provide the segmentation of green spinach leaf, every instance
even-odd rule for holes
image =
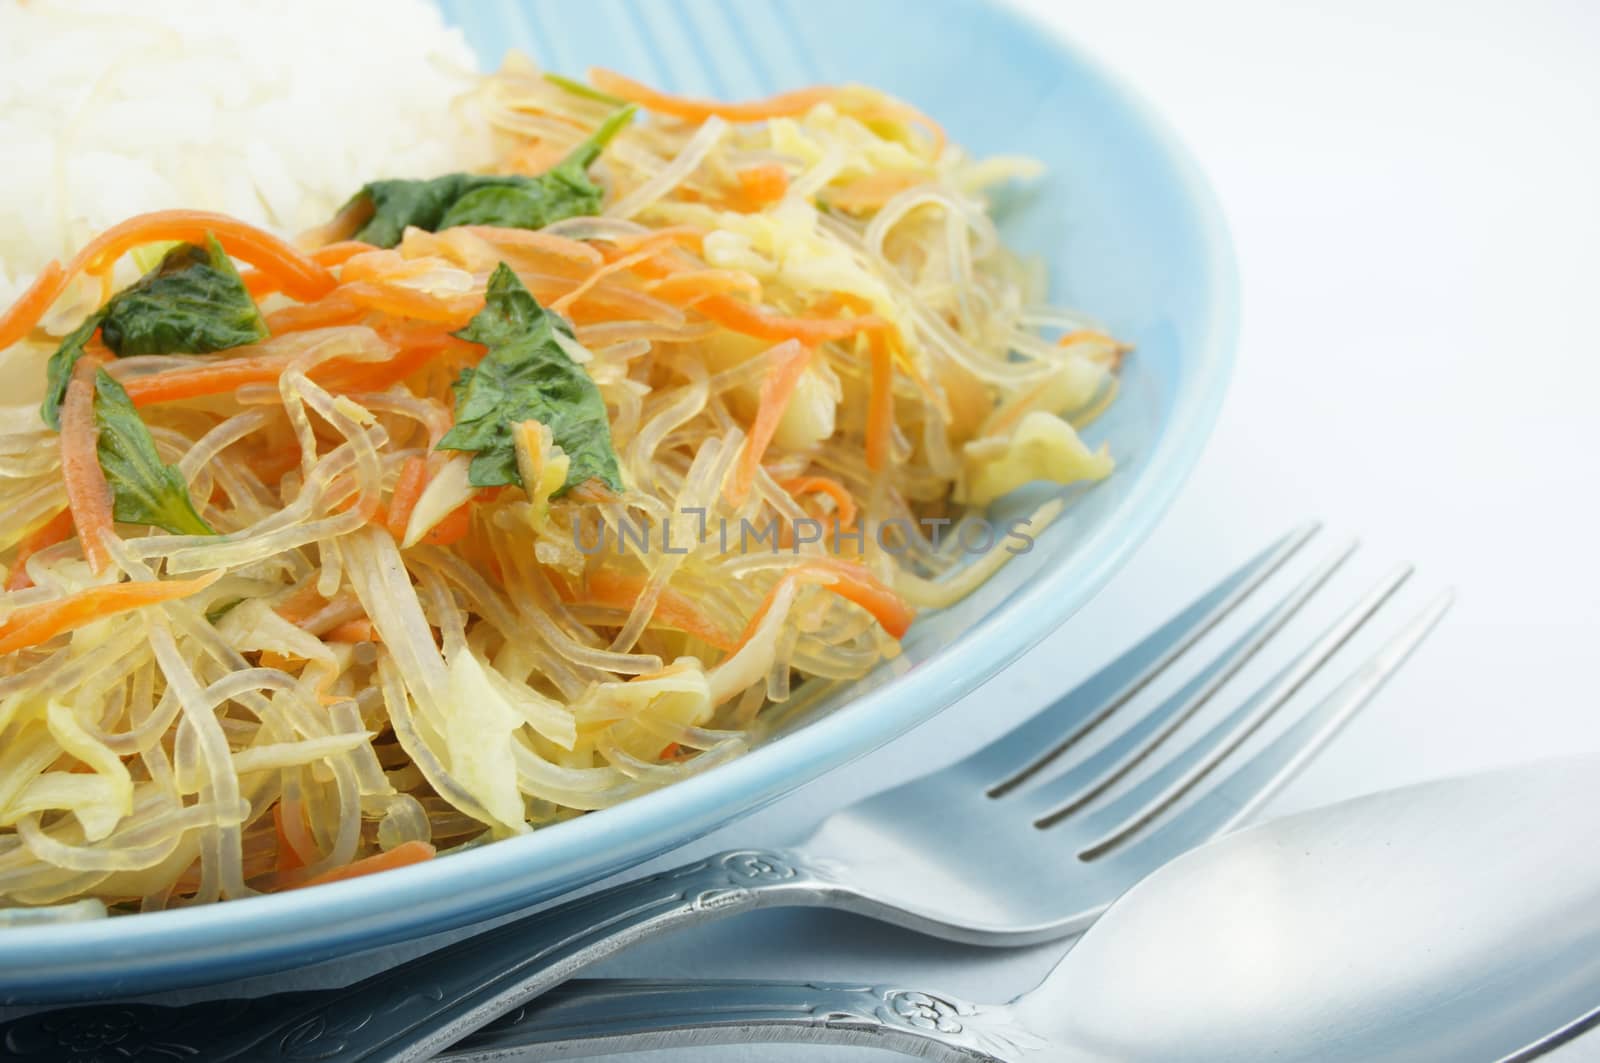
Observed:
[[[182,475],[176,468],[161,463],[151,434],[140,418],[124,388],[103,369],[96,374],[95,414],[99,432],[98,457],[114,496],[114,518],[121,522],[149,524],[179,535],[203,535],[216,534],[195,508]]]
[[[51,428],[59,429],[59,409],[76,362],[98,327],[103,343],[117,356],[183,353],[211,353],[257,342],[269,334],[261,315],[234,266],[215,238],[208,238],[206,248],[184,243],[168,251],[156,268],[118,294],[62,341],[47,365],[47,388],[40,415]]]
[[[455,424],[439,443],[439,449],[474,452],[468,479],[473,486],[520,485],[512,432],[513,425],[533,419],[546,425],[570,461],[567,479],[558,494],[595,477],[619,492],[623,487],[604,402],[589,374],[568,356],[556,339],[557,330],[570,337],[573,333],[564,319],[540,306],[509,267],[501,263],[489,281],[485,306],[457,336],[488,347],[488,353],[475,369],[465,369],[454,384],[456,399]]]
[[[229,257],[213,237],[208,237],[206,248],[184,243],[168,251],[156,268],[112,299],[105,308],[101,331],[106,346],[120,357],[180,353],[211,353],[257,342],[269,335],[262,317]]]
[[[463,225],[488,225],[534,230],[566,218],[599,213],[603,191],[586,174],[607,143],[631,120],[636,108],[630,105],[615,111],[586,139],[553,168],[540,176],[451,174],[431,179],[393,179],[368,182],[344,208],[365,199],[372,204],[372,215],[354,235],[354,239],[382,247],[392,247],[399,243],[407,226],[432,231]]]

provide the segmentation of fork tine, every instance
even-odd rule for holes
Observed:
[[[1357,545],[1352,540],[1325,560],[1297,586],[1173,695],[1161,702],[1115,738],[1067,772],[1025,793],[1026,805],[1037,814],[1037,826],[1048,827],[1064,819],[1112,786],[1159,747],[1173,732],[1202,707],[1272,639],[1353,553]]]
[[[1178,792],[1078,855],[1085,860],[1094,860],[1110,854],[1135,858],[1152,866],[1199,845],[1237,825],[1265,803],[1321,750],[1385,683],[1433,629],[1453,602],[1453,593],[1446,590],[1381,649],[1317,705],[1178,816],[1123,851],[1116,851],[1183,791]],[[1229,744],[1195,778],[1209,771],[1248,736],[1248,731]],[[1380,586],[1383,598],[1393,592]]]
[[[1320,526],[1314,521],[1290,531],[1199,598],[1171,620],[1068,693],[1024,723],[971,756],[970,765],[983,778],[1001,778],[986,791],[992,797],[1002,796],[1027,780],[1116,711],[1222,619],[1302,546]]]
[[[1411,566],[1402,566],[1388,576],[1269,681],[1221,721],[1201,735],[1157,771],[1111,803],[1087,816],[1078,828],[1097,844],[1105,839],[1123,837],[1150,820],[1189,790],[1291,698],[1411,575]]]

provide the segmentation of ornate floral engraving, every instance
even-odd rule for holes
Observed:
[[[963,1030],[963,1025],[957,1017],[957,1009],[955,1005],[941,998],[918,991],[892,991],[885,1001],[894,1013],[908,1025],[950,1034],[958,1033]]]
[[[722,866],[737,877],[758,882],[775,882],[794,878],[797,874],[795,868],[774,853],[754,850],[728,853],[722,859]]]

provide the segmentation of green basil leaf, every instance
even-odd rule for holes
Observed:
[[[156,268],[113,298],[105,308],[101,331],[106,346],[120,357],[181,353],[211,353],[258,342],[269,335],[262,317],[229,257],[213,237],[208,237],[206,248],[184,243],[168,251]]]
[[[487,225],[535,230],[566,218],[598,214],[603,192],[586,174],[605,146],[632,118],[637,108],[630,104],[612,113],[590,136],[547,173],[537,176],[452,173],[431,179],[392,179],[369,182],[346,206],[365,200],[371,203],[372,213],[353,238],[382,248],[398,245],[407,226],[433,231],[464,225]]]
[[[468,481],[474,486],[521,485],[511,428],[524,421],[535,420],[547,426],[570,461],[567,478],[558,495],[592,478],[600,480],[616,491],[623,488],[604,401],[588,373],[568,356],[556,339],[557,329],[569,337],[573,334],[566,320],[540,306],[509,267],[502,263],[489,280],[485,306],[457,336],[488,347],[488,353],[475,369],[464,369],[453,386],[456,398],[455,424],[439,442],[439,449],[473,452]]]
[[[47,364],[47,387],[40,414],[47,425],[59,431],[59,412],[73,368],[97,328],[106,346],[117,356],[183,353],[211,353],[256,342],[269,335],[261,315],[229,257],[213,237],[208,237],[207,248],[182,243],[168,251],[155,269],[118,294],[64,339]]]
[[[47,385],[40,412],[43,420],[50,428],[59,431],[59,410],[66,397],[66,393],[75,365],[84,352],[84,348],[100,326],[102,314],[98,312],[91,315],[74,331],[65,337],[47,363]]]
[[[122,386],[102,369],[96,374],[95,415],[99,431],[98,456],[114,497],[113,513],[116,521],[152,525],[176,534],[193,535],[217,534],[195,509],[184,479],[176,468],[161,463],[153,439]]]

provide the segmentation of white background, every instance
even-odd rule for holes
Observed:
[[[1311,5],[1252,0],[1029,1],[1028,6],[1120,73],[1172,121],[1212,178],[1231,224],[1244,278],[1243,334],[1238,369],[1218,430],[1186,491],[1134,562],[1077,618],[1004,675],[907,739],[696,846],[694,852],[794,840],[825,810],[938,759],[947,759],[1041,706],[1275,533],[1311,515],[1365,540],[1354,580],[1404,557],[1420,564],[1407,606],[1452,583],[1460,601],[1428,646],[1272,809],[1291,810],[1402,782],[1559,753],[1600,750],[1600,697],[1595,694],[1600,608],[1595,461],[1600,385],[1600,120],[1600,5],[1590,0],[1344,0]],[[1059,945],[1006,954],[937,943],[846,916],[765,912],[638,951],[602,969],[605,975],[862,980],[944,989],[976,1000],[1000,1000],[1028,987],[1056,960]],[[732,1048],[633,1056],[654,1062],[884,1059],[879,1053],[826,1049]],[[304,974],[298,982],[348,979],[348,965]],[[1557,1058],[1600,1058],[1593,1036]],[[259,992],[289,984],[277,978],[235,987]]]

